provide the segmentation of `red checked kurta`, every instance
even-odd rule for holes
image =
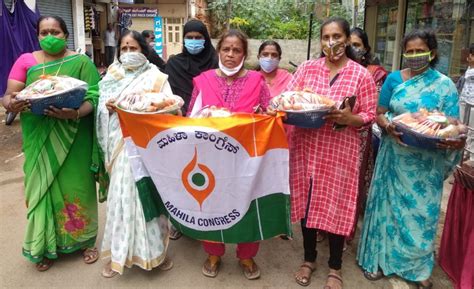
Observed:
[[[292,210],[291,215],[293,222],[306,218],[306,228],[316,228],[340,235],[349,235],[351,231],[355,218],[358,189],[359,163],[359,149],[361,141],[357,128],[347,127],[340,131],[333,131],[331,122],[326,122],[323,127],[316,129],[295,128],[292,140],[294,146],[290,153],[290,181]],[[330,84],[330,71],[325,65],[325,57],[320,59],[307,61],[300,66],[288,86],[288,90],[300,90],[308,88],[315,92],[329,97],[336,101],[342,101],[344,97],[356,95],[356,104],[352,112],[362,117],[364,123],[368,124],[374,121],[377,102],[377,91],[373,78],[366,69],[353,61],[349,60],[346,66],[339,71],[339,75],[331,87]],[[313,190],[309,193],[311,180]]]

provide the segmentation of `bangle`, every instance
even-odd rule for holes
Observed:
[[[77,113],[76,120],[79,120],[80,116],[80,112],[78,108],[76,111]]]

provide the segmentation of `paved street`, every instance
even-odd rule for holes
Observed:
[[[132,288],[302,288],[294,282],[293,274],[302,260],[302,240],[298,226],[294,227],[295,238],[291,241],[274,239],[262,242],[261,249],[256,259],[262,271],[262,277],[255,281],[247,281],[243,276],[235,258],[234,246],[229,246],[218,277],[212,280],[201,275],[201,267],[205,255],[198,242],[184,237],[177,241],[172,241],[168,252],[176,265],[171,271],[163,272],[156,270],[149,272],[136,268],[126,270],[123,276],[117,276],[112,279],[104,279],[100,274],[104,261],[100,260],[92,265],[85,265],[79,253],[61,257],[49,271],[43,273],[37,272],[33,264],[29,263],[21,254],[21,247],[26,221],[26,209],[24,204],[22,167],[23,161],[20,148],[21,142],[18,119],[12,127],[7,127],[1,122],[0,127],[0,250],[3,254],[0,266],[0,287],[5,288],[32,287],[37,288],[105,288],[109,287]],[[344,288],[416,288],[396,278],[386,279],[375,282],[366,281],[356,264],[355,259],[357,239],[345,253],[343,269]],[[327,271],[328,245],[324,242],[319,245],[318,268],[314,274],[310,288],[323,288]],[[437,266],[433,275],[434,288],[452,288],[451,284],[442,270]],[[100,232],[97,243],[99,246],[104,222],[105,204],[100,204]],[[445,202],[450,188],[445,188]],[[0,109],[0,115],[3,119],[4,112]]]

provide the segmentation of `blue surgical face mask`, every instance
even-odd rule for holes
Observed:
[[[259,64],[261,68],[264,72],[269,73],[273,71],[278,68],[280,60],[276,58],[264,57],[260,57],[259,60]]]
[[[205,40],[203,39],[185,39],[184,42],[185,43],[185,47],[190,54],[195,55],[199,54],[204,48]]]

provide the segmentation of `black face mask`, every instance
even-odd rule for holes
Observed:
[[[358,62],[362,61],[366,53],[365,49],[357,48],[353,46],[351,46],[351,48],[352,52]]]

